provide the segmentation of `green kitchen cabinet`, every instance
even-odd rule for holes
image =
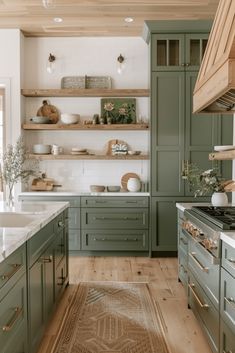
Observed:
[[[192,192],[189,188],[186,180],[181,177],[186,171],[189,164],[197,164],[203,170],[214,168],[219,168],[224,178],[232,179],[232,161],[215,162],[209,161],[209,153],[213,151],[215,145],[232,145],[232,129],[233,123],[232,116],[223,117],[217,114],[193,114],[193,92],[199,69],[206,47],[207,40],[211,25],[211,21],[145,21],[145,39],[150,45],[150,63],[151,91],[150,98],[151,120],[151,149],[150,172],[151,214],[151,236],[152,252],[167,253],[177,250],[177,213],[173,205],[178,201],[194,201]],[[209,198],[203,197],[199,201],[209,201]]]
[[[0,328],[1,326],[0,335],[0,353],[28,353],[28,340],[27,323],[28,319],[27,310],[27,296],[26,273],[26,248],[24,244],[20,248],[15,251],[0,264],[0,275],[1,281],[0,292]]]
[[[220,322],[220,353],[234,353],[235,351],[235,330],[231,330],[224,322],[222,319]]]

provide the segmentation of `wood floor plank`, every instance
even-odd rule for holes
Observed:
[[[116,281],[139,282],[148,282],[151,294],[156,306],[169,348],[171,353],[196,353],[200,352],[207,353],[212,353],[204,335],[193,313],[187,306],[187,297],[184,289],[182,285],[178,280],[177,265],[177,258],[154,258],[132,257],[83,257],[71,256],[69,260],[70,285],[66,290],[60,303],[48,326],[43,340],[38,353],[51,353],[52,344],[60,325],[69,301],[75,288],[72,284],[77,284],[82,281]]]

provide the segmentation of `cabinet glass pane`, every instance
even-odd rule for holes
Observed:
[[[160,66],[166,66],[167,64],[167,40],[157,40],[157,65]]]
[[[169,40],[169,65],[172,66],[179,66],[179,40]]]
[[[190,65],[193,66],[200,65],[200,40],[198,39],[191,39],[190,42]]]

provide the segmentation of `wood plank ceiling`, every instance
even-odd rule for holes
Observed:
[[[23,32],[25,36],[123,36],[141,36],[144,20],[207,19],[213,19],[218,5],[219,0],[46,0],[55,3],[46,8],[42,5],[44,0],[0,0],[0,28],[20,28]],[[124,22],[126,17],[130,17],[135,20],[130,23]],[[64,20],[59,23],[54,21],[54,18],[61,18]]]

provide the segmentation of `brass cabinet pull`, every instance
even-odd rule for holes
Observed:
[[[136,204],[138,202],[135,200],[131,201],[126,201],[127,204]]]
[[[233,353],[231,350],[227,351],[223,350],[223,353]]]
[[[235,259],[231,258],[228,258],[227,260],[232,263],[235,264]]]
[[[185,245],[188,245],[188,242],[182,237],[180,237],[180,241]]]
[[[209,307],[209,305],[205,303],[204,305],[196,293],[193,288],[195,287],[194,283],[193,283],[188,285],[190,289],[196,300],[202,309],[208,309]]]
[[[58,227],[63,227],[64,225],[63,221],[59,221],[58,223]]]
[[[202,271],[207,273],[209,272],[209,268],[208,267],[204,267],[197,258],[196,255],[196,253],[194,252],[192,252],[189,254],[190,256],[195,262]]]
[[[138,220],[138,217],[126,217],[126,216],[118,218],[112,217],[106,217],[102,216],[104,217],[95,217],[92,219],[97,220],[114,220],[112,221],[119,220]]]
[[[7,332],[9,332],[12,328],[15,323],[21,314],[23,309],[18,307],[15,307],[14,309],[14,313],[12,317],[6,325],[2,326],[2,331]]]
[[[235,301],[231,296],[230,298],[224,297],[224,300],[230,305],[231,305],[234,310],[235,310]]]
[[[107,200],[96,200],[95,203],[100,204],[98,203],[102,203],[102,204],[107,202],[105,201]]]
[[[39,262],[40,261],[42,263],[51,263],[53,259],[53,256],[51,255],[47,258],[40,258]]]
[[[186,63],[187,68],[189,65],[190,67],[190,63]]]
[[[13,264],[11,265],[13,268],[9,273],[1,275],[1,279],[4,280],[8,279],[14,275],[22,266],[21,264]]]
[[[112,238],[108,239],[110,238],[93,238],[94,241],[112,241],[110,242],[115,241],[119,242],[126,241],[130,241],[128,242],[132,241],[135,242],[139,240],[136,238],[123,238],[125,239],[116,238],[110,239]]]

